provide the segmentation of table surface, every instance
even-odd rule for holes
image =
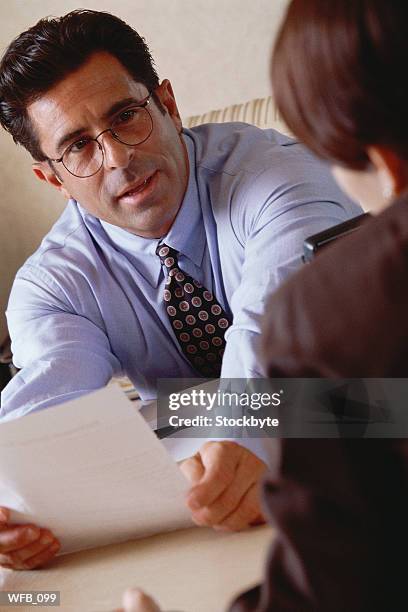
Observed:
[[[273,529],[264,526],[237,533],[222,533],[202,528],[194,528],[158,535],[143,539],[60,556],[49,567],[29,572],[16,572],[9,570],[0,570],[0,589],[19,591],[42,590],[58,590],[62,593],[60,608],[40,607],[44,610],[59,610],[70,612],[109,612],[118,608],[124,588],[137,585],[156,597],[164,610],[179,610],[185,612],[223,612],[236,595],[252,586],[261,580],[268,547],[273,537]],[[18,610],[33,611],[33,607],[17,607]],[[7,606],[4,611],[13,609]]]

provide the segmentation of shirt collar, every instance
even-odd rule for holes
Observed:
[[[189,162],[189,177],[186,192],[175,220],[167,235],[159,239],[144,238],[133,234],[124,229],[101,220],[100,224],[114,245],[122,252],[134,260],[139,271],[151,285],[157,287],[160,281],[161,265],[159,258],[156,254],[156,249],[159,243],[165,243],[193,262],[197,267],[201,266],[204,254],[206,240],[196,177],[196,170],[194,142],[188,134],[182,133],[186,145]],[[85,216],[90,216],[85,210],[80,207]]]

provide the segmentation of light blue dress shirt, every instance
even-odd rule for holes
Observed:
[[[3,391],[0,416],[15,411],[16,416],[68,400],[106,385],[113,375],[127,374],[145,400],[156,396],[156,379],[162,377],[197,377],[196,373],[178,345],[162,302],[165,278],[155,250],[160,240],[142,238],[93,217],[77,202],[72,199],[39,248],[18,271],[11,294],[7,314],[15,365],[22,369]],[[244,378],[262,375],[257,354],[261,318],[267,295],[301,265],[302,244],[306,237],[361,212],[358,206],[350,202],[336,186],[327,167],[299,144],[273,130],[264,131],[245,123],[203,125],[183,132],[190,163],[188,187],[176,220],[162,241],[179,251],[179,266],[213,292],[226,311],[233,316],[233,324],[226,334],[227,345],[223,361],[222,377]]]

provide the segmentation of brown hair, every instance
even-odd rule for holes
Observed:
[[[27,106],[80,66],[95,52],[104,51],[114,55],[135,79],[146,86],[149,91],[153,91],[159,84],[158,76],[148,48],[143,38],[133,29],[120,19],[108,13],[88,10],[75,10],[62,17],[41,19],[36,25],[20,35],[10,44],[0,63],[0,123],[13,137],[15,142],[24,146],[38,162],[47,159],[41,150],[37,137],[28,117]]]
[[[405,81],[408,62],[408,2],[404,0],[292,0],[277,39],[272,60],[272,82],[277,105],[289,128],[319,156],[360,170],[367,166],[368,160],[365,150],[369,145],[381,145],[391,147],[402,159],[408,159],[408,87]]]

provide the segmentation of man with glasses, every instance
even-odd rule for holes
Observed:
[[[113,15],[83,10],[55,19],[44,19],[16,39],[6,51],[0,66],[0,121],[5,129],[32,154],[35,175],[63,193],[70,202],[38,250],[17,273],[7,312],[15,365],[22,370],[2,392],[1,415],[18,416],[69,400],[106,385],[112,376],[127,373],[144,399],[155,397],[157,378],[225,377],[247,378],[262,375],[257,358],[257,345],[265,298],[300,262],[303,238],[360,212],[336,188],[326,168],[294,141],[272,130],[263,131],[245,124],[206,125],[190,130],[183,129],[170,81],[159,82],[148,48],[137,32]],[[261,459],[241,445],[230,442],[207,443],[196,456],[184,464],[184,470],[194,486],[187,499],[196,523],[226,529],[241,529],[262,520],[256,486],[266,467]],[[49,531],[30,526],[9,527],[7,510],[0,510],[0,564],[25,570],[46,563],[58,550],[58,543]]]

